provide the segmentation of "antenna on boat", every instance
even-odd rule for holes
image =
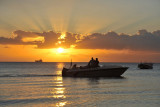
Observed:
[[[71,58],[70,69],[72,66],[72,60]]]

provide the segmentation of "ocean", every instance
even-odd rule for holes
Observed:
[[[50,62],[37,63],[31,62],[1,62],[0,65],[0,106],[3,107],[54,107],[58,106],[71,107],[160,107],[160,64],[156,63],[154,64],[153,69],[142,70],[137,68],[138,63],[100,63],[106,65],[110,64],[126,66],[130,68],[122,75],[122,78],[81,78],[61,77],[61,71],[64,66],[69,67],[70,63]],[[86,65],[87,63],[78,62],[78,65]]]

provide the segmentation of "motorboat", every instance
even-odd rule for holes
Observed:
[[[116,65],[100,66],[99,65],[97,66],[88,66],[89,64],[87,66],[83,66],[77,67],[76,64],[68,68],[64,67],[63,66],[62,72],[62,76],[65,77],[120,77],[129,67],[118,66]]]
[[[143,69],[153,69],[153,63],[139,63],[138,66],[138,68]]]

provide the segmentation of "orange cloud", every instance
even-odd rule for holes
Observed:
[[[69,48],[72,46],[79,49],[112,49],[121,50],[125,49],[134,50],[139,50],[156,51],[160,51],[160,30],[159,30],[152,32],[148,32],[145,30],[139,30],[137,34],[133,35],[123,34],[118,34],[115,32],[109,32],[105,34],[99,33],[94,33],[86,36],[86,35],[70,33],[71,32],[66,32],[64,37],[62,38],[60,38],[62,34],[64,35],[64,33],[60,33],[54,32],[52,31],[39,33],[37,32],[30,32],[18,30],[12,33],[16,36],[12,38],[10,38],[0,37],[0,44],[4,44],[23,45],[36,45],[38,49],[39,48],[44,48],[44,49],[61,47],[65,48]],[[29,40],[23,41],[27,38],[31,38]]]

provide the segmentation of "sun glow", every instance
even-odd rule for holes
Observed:
[[[64,48],[61,48],[61,47],[57,49],[58,54],[59,53],[63,53],[64,52]]]
[[[22,38],[23,43],[24,42],[27,42],[40,41],[44,42],[44,37],[24,37],[26,38]]]
[[[60,37],[57,39],[65,39],[66,36],[65,33],[62,33]]]

